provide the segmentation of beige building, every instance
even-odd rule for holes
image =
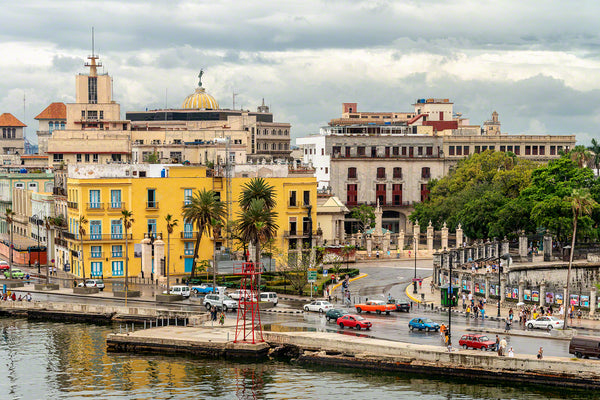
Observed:
[[[53,102],[34,118],[38,121],[39,125],[37,133],[38,141],[38,154],[43,155],[47,155],[48,141],[54,131],[62,130],[66,130],[67,114],[67,108],[65,104],[61,102]]]
[[[344,225],[345,217],[349,210],[340,199],[334,196],[318,196],[317,201],[317,226],[321,231],[324,244],[329,245],[337,245],[345,243]]]
[[[24,154],[24,128],[27,126],[10,113],[4,113],[0,115],[0,130],[2,135],[0,142],[0,153],[6,155],[20,155]]]

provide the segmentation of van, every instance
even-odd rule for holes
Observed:
[[[277,293],[273,292],[264,292],[260,293],[260,301],[269,302],[274,303],[272,304],[277,305],[278,301]]]
[[[570,340],[569,351],[570,354],[574,354],[577,358],[600,357],[600,337],[586,336],[575,336]]]
[[[184,285],[172,285],[169,290],[170,294],[178,294],[183,296],[184,297],[189,297],[191,292],[189,287]],[[163,294],[167,294],[166,289],[164,292],[163,290]]]

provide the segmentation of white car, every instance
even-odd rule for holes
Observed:
[[[260,295],[260,301],[273,303],[275,305],[279,304],[278,303],[278,298],[277,293],[273,292],[261,292]]]
[[[189,297],[191,292],[189,287],[185,285],[173,285],[175,286],[170,286],[169,290],[170,294],[179,294],[183,296],[184,297]],[[163,291],[163,294],[167,294],[167,290]]]
[[[330,302],[326,301],[314,301],[304,306],[304,311],[312,311],[316,312],[323,313],[330,309],[334,307]]]
[[[525,324],[528,329],[540,328],[549,330],[556,329],[563,329],[564,321],[556,317],[552,316],[541,316],[536,319],[528,320]]]
[[[236,301],[225,295],[221,294],[207,294],[204,298],[204,305],[208,311],[212,306],[213,306],[220,310],[226,311],[231,310],[236,310],[238,305],[237,301]]]
[[[251,294],[250,290],[244,289],[238,289],[233,292],[228,296],[235,300],[239,300],[240,298],[244,298],[248,301],[250,301],[251,295]],[[253,297],[252,295],[253,299],[255,299],[254,295]]]
[[[104,282],[102,280],[94,279],[89,279],[84,282],[80,282],[77,287],[84,287],[84,286],[89,288],[93,287],[97,287],[100,291],[104,291],[105,286]]]

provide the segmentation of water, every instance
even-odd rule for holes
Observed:
[[[259,364],[203,359],[106,353],[104,337],[116,327],[40,322],[30,322],[24,319],[0,319],[0,399],[245,399],[416,399],[533,399],[583,399],[600,398],[592,392],[568,391],[561,389],[533,387],[521,387],[508,383],[490,383],[478,384],[475,376],[472,381],[454,381],[401,374],[388,374],[340,369],[303,367],[280,361],[269,361]]]

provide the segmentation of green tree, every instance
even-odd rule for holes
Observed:
[[[573,149],[569,151],[568,155],[571,160],[575,161],[579,168],[585,167],[592,158],[590,151],[586,147],[582,145],[576,145]]]
[[[129,253],[128,244],[128,233],[132,226],[133,222],[136,222],[133,218],[133,212],[125,209],[121,211],[121,217],[120,219],[123,225],[125,233],[125,282],[124,287],[126,294],[128,291],[128,258]]]
[[[600,144],[594,137],[591,141],[591,146],[588,147],[589,152],[590,150],[591,156],[591,160],[596,170],[596,175],[600,175]]]
[[[595,200],[591,196],[589,190],[581,188],[583,189],[573,189],[572,194],[567,199],[571,205],[573,220],[573,228],[571,248],[567,275],[565,304],[570,308],[570,278],[577,233],[577,223],[580,218],[591,215],[594,208],[598,205]],[[564,320],[564,327],[567,328],[567,320],[568,314],[567,309],[565,309]]]
[[[10,208],[7,208],[5,212],[6,222],[9,228],[10,235],[9,262],[9,276],[12,280],[12,278],[13,250],[14,245],[13,238],[13,225],[15,212]]]
[[[244,210],[249,209],[252,200],[257,199],[262,199],[264,202],[267,208],[272,210],[275,206],[275,193],[274,186],[269,184],[262,178],[254,178],[242,186],[242,191],[239,200],[240,207]]]
[[[167,247],[167,252],[166,275],[166,290],[168,295],[170,292],[169,286],[170,280],[170,250],[171,252],[170,243],[170,237],[174,230],[174,229],[178,224],[178,219],[174,218],[170,213],[165,216],[166,227],[168,236]]]
[[[153,164],[157,164],[160,162],[160,158],[157,152],[153,152],[145,157],[146,159],[144,160],[148,163]]]
[[[226,218],[226,211],[225,204],[219,200],[215,192],[211,190],[201,189],[203,190],[195,192],[189,200],[189,203],[183,206],[183,214],[184,220],[193,224],[196,226],[196,239],[194,249],[194,254],[191,277],[193,279],[196,275],[196,265],[198,262],[198,255],[202,236],[209,233],[213,228],[215,221],[219,221]]]
[[[79,218],[79,228],[78,230],[80,242],[80,252],[82,271],[82,275],[83,281],[84,283],[86,279],[85,272],[85,263],[84,259],[83,242],[83,238],[86,233],[85,226],[89,221],[87,219],[83,214]]]
[[[364,235],[365,231],[375,226],[375,216],[373,207],[369,206],[365,204],[361,204],[351,210],[351,217],[358,221],[359,229]]]

